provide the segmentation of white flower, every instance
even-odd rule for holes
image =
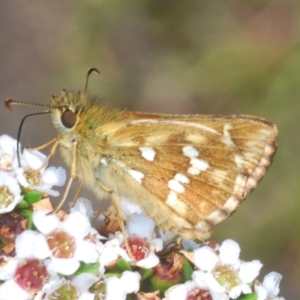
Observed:
[[[275,296],[277,296],[279,292],[279,285],[282,278],[282,275],[276,272],[271,272],[265,276],[262,284],[260,285],[255,284],[255,291],[258,295],[258,300],[275,299]]]
[[[234,287],[229,291],[229,295],[231,299],[235,299],[239,297],[242,293],[244,294],[248,294],[252,292],[252,291],[249,285],[245,283],[242,283]]]
[[[66,174],[65,170],[61,167],[56,168],[52,166],[48,168],[43,167],[43,165],[46,161],[47,157],[39,151],[29,151],[28,149],[24,149],[21,164],[22,167],[15,170],[16,174],[16,177],[21,185],[26,188],[28,188],[42,192],[46,193],[52,196],[58,196],[59,192],[52,189],[53,186],[61,186],[65,184],[66,178]]]
[[[250,262],[245,262],[241,263],[239,273],[238,271],[239,277],[243,283],[249,283],[251,282],[258,276],[261,269],[263,265],[262,264],[259,260],[254,260]]]
[[[140,280],[140,274],[136,272],[126,271],[125,270],[120,278],[113,276],[106,279],[106,300],[125,300],[127,294],[136,292],[139,290]]]
[[[223,242],[219,248],[219,254],[220,262],[224,264],[233,265],[239,263],[240,247],[238,243],[230,239],[228,239],[224,241]]]
[[[138,292],[139,291],[141,276],[138,272],[126,271],[124,271],[120,279],[125,291],[127,294],[134,293]]]
[[[126,293],[122,284],[119,278],[115,276],[113,276],[106,279],[106,300],[125,300],[126,298]]]
[[[136,262],[136,266],[146,269],[149,269],[154,267],[159,264],[159,258],[154,253],[150,253],[147,257]]]
[[[13,278],[15,272],[19,263],[17,259],[11,257],[5,256],[2,257],[3,262],[0,265],[0,280],[5,281],[3,280],[7,280]]]
[[[187,298],[188,292],[187,288],[185,284],[179,284],[174,286],[173,286],[166,291],[165,294],[166,300],[170,300],[185,299]]]
[[[24,300],[31,299],[31,295],[24,290],[16,283],[14,279],[11,279],[6,281],[0,285],[0,300],[13,300],[11,299]]]
[[[280,290],[279,287],[280,282],[282,278],[282,275],[276,272],[271,272],[265,276],[263,281],[263,285],[268,291],[268,295],[269,297],[273,297],[278,295]]]
[[[17,141],[9,136],[7,135],[4,135],[0,136],[0,170],[2,170],[8,172],[13,172],[16,167],[18,166],[18,162],[16,157],[17,145]],[[20,147],[21,149],[21,144]]]
[[[103,266],[110,266],[115,264],[119,257],[121,257],[127,261],[127,262],[131,261],[131,259],[127,253],[125,249],[122,248],[124,241],[123,233],[117,232],[114,236],[106,242],[101,250],[99,261],[102,267]]]
[[[193,261],[197,268],[201,270],[211,272],[215,267],[219,261],[219,258],[211,247],[207,246],[203,246],[196,249],[193,252]]]
[[[132,214],[127,218],[126,223],[126,232],[127,232],[129,236],[131,236],[135,235],[141,238],[145,238],[150,241],[153,237],[154,227],[155,229],[155,223],[153,220],[143,213],[138,213],[140,214]]]
[[[73,274],[78,269],[81,260],[86,263],[93,263],[98,261],[99,257],[96,243],[92,242],[88,239],[86,239],[91,230],[91,226],[87,216],[79,212],[70,213],[66,219],[62,222],[53,214],[47,215],[46,211],[40,211],[38,212],[34,212],[33,217],[34,224],[40,232],[27,230],[22,233],[16,240],[16,249],[17,257],[26,258],[36,257],[40,259],[51,258],[48,267],[58,273],[69,275]]]
[[[29,258],[33,258],[44,259],[50,256],[51,255],[51,251],[44,236],[40,233],[36,231],[30,230],[25,230],[18,236],[15,243],[16,245],[16,257],[24,259]]]
[[[42,299],[53,299],[53,294],[56,294],[56,297],[58,297],[56,291],[62,287],[62,286],[67,285],[72,286],[76,291],[76,295],[78,300],[93,300],[95,296],[95,295],[89,292],[88,290],[93,284],[99,280],[99,277],[96,276],[89,273],[83,273],[83,274],[76,276],[73,279],[69,280],[65,279],[67,278],[61,278],[57,277],[50,283],[45,284],[43,290],[45,293],[45,297]]]
[[[124,216],[126,220],[130,215],[135,214],[143,213],[144,212],[142,207],[140,205],[128,198],[122,197],[121,202],[121,208],[123,216]]]
[[[42,167],[47,158],[48,157],[44,154],[38,151],[34,150],[32,151],[25,148],[23,151],[23,157],[22,157],[24,161],[23,162],[24,167],[28,168],[32,170],[36,170]]]
[[[78,211],[86,215],[90,218],[92,218],[94,214],[94,209],[93,209],[91,201],[85,198],[81,197],[76,200],[74,207],[71,207],[71,212]],[[72,204],[71,202],[70,204]]]
[[[45,294],[45,299],[49,300],[49,295],[50,295],[62,286],[70,281],[63,277],[53,276],[52,275],[51,280],[50,280],[45,284],[44,285],[42,290]],[[49,269],[48,267],[47,270]]]
[[[60,258],[52,257],[51,262],[52,266],[51,267],[58,273],[65,275],[71,275],[75,273],[78,269],[80,265],[80,263],[78,259],[74,258]]]
[[[126,222],[126,230],[130,244],[130,239],[137,240],[141,240],[141,242],[144,242],[145,246],[140,252],[144,251],[145,257],[137,261],[134,265],[144,268],[151,268],[155,266],[159,263],[159,258],[155,254],[156,251],[161,251],[163,247],[163,243],[161,239],[157,238],[153,238],[154,234],[155,224],[152,219],[151,219],[143,213],[134,213],[129,216]],[[100,258],[100,262],[101,266],[106,266],[106,267],[114,265],[120,256],[128,262],[132,261],[132,260],[125,249],[124,242],[124,238],[122,233],[118,232],[106,242],[101,250]]]
[[[79,275],[74,277],[72,280],[72,284],[73,284],[78,287],[81,291],[85,291],[89,288],[95,283],[99,280],[99,277],[89,273],[83,273]]]
[[[59,226],[60,222],[60,221],[57,215],[50,212],[51,211],[47,211],[43,210],[45,211],[35,211],[32,216],[33,222],[38,230],[42,233],[46,235],[53,231]]]
[[[91,225],[89,220],[87,216],[86,215],[79,212],[73,212],[68,215],[68,216],[61,224],[62,229],[63,229],[75,237],[79,239],[82,239],[87,236],[91,228]]]
[[[213,274],[209,272],[199,271],[194,271],[192,275],[192,278],[198,288],[205,289],[216,292],[217,293],[221,293],[225,292],[225,288],[221,286],[213,275]]]
[[[21,197],[21,190],[17,180],[3,171],[0,171],[0,214],[1,214],[12,211],[15,207],[16,205],[22,201],[23,197],[22,195]]]
[[[155,266],[159,263],[159,258],[155,254],[155,252],[161,251],[163,247],[163,241],[158,238],[153,238],[154,236],[155,224],[153,220],[143,213],[136,214],[132,214],[127,218],[126,227],[126,231],[129,237],[137,237],[137,239],[145,239],[147,242],[141,252],[144,251],[145,257],[137,261],[136,264],[138,266],[146,269],[151,268]],[[146,244],[149,244],[148,248]]]
[[[262,265],[257,259],[251,262],[241,262],[239,258],[240,248],[236,242],[232,240],[225,240],[221,246],[216,245],[214,249],[208,246],[203,246],[194,250],[192,260],[193,262],[199,270],[194,271],[192,275],[193,281],[198,288],[209,290],[213,299],[226,299],[226,297],[230,297],[232,299],[236,299],[242,294],[248,294],[252,292],[249,283],[253,282],[258,275]]]

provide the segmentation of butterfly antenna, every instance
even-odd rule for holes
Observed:
[[[88,87],[89,77],[92,73],[96,73],[96,74],[100,75],[100,73],[98,69],[96,68],[91,68],[89,69],[88,70],[86,75],[86,79],[84,91],[86,94]]]
[[[47,108],[56,108],[53,106],[45,104],[33,103],[25,102],[8,98],[8,99],[5,100],[5,107],[10,111],[12,111],[11,105],[18,105],[31,106],[35,106]]]
[[[21,121],[19,126],[17,138],[17,156],[19,167],[21,166],[20,157],[20,138],[23,125],[24,122],[28,117],[33,116],[40,115],[44,114],[51,113],[51,110],[47,110],[43,112],[34,113],[26,115]],[[5,107],[10,111],[12,111],[11,105],[18,105],[35,106],[51,108],[53,108],[53,106],[44,104],[40,104],[34,103],[36,104],[25,102],[24,102],[12,99],[6,99],[5,102]]]
[[[29,114],[23,117],[19,126],[17,138],[17,156],[19,167],[21,167],[20,158],[20,141],[21,133],[24,121],[29,117],[34,116],[50,113],[52,112],[50,111],[46,111],[42,112]]]

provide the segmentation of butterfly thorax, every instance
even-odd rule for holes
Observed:
[[[100,128],[105,124],[114,124],[120,122],[121,118],[120,111],[101,104],[99,99],[89,97],[87,93],[83,92],[69,92],[63,91],[57,96],[53,96],[51,105],[54,107],[51,115],[54,126],[59,132],[58,137],[61,154],[66,163],[70,166],[73,158],[71,154],[72,148],[76,141],[76,168],[79,174],[87,174],[87,170],[90,170],[91,163],[97,165],[102,158],[107,156],[108,150],[104,131],[102,135]]]

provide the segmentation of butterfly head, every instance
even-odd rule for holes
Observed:
[[[50,108],[52,119],[55,126],[60,132],[65,130],[69,131],[73,129],[79,121],[82,113],[86,104],[86,93],[80,92],[80,91],[76,93],[63,90],[59,95],[53,96]]]

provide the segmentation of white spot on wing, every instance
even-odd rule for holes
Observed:
[[[167,201],[166,199],[166,204],[169,206],[179,214],[184,216],[186,214],[187,208],[186,204],[179,199],[177,197],[176,193],[172,191],[171,191],[168,196]]]
[[[219,185],[223,185],[225,181],[227,178],[227,171],[218,169],[214,169],[216,170],[213,170],[212,176],[213,176],[215,182]]]
[[[197,134],[189,134],[186,138],[187,141],[192,143],[193,144],[204,144],[207,140],[207,138],[199,133]]]
[[[184,146],[182,149],[184,155],[190,158],[190,161],[191,167],[188,168],[187,172],[192,175],[198,175],[202,172],[200,171],[206,171],[209,167],[209,163],[204,160],[197,158],[198,157],[200,153],[199,152],[195,147],[191,146]]]
[[[196,157],[199,155],[199,152],[195,147],[191,146],[185,146],[181,149],[183,150],[183,154],[186,156],[191,158]]]
[[[156,154],[155,150],[151,147],[145,146],[141,147],[139,147],[139,149],[141,152],[142,157],[149,161],[154,161],[154,159]]]
[[[188,173],[192,175],[198,175],[203,171],[207,170],[209,168],[209,164],[205,161],[201,159],[195,158],[191,158],[190,164],[193,165],[188,169]]]
[[[200,171],[204,171],[208,169],[209,165],[207,162],[201,159],[196,158],[192,158],[190,162],[193,168],[199,169]]]
[[[198,175],[202,172],[200,170],[192,167],[190,167],[187,172],[192,175]]]
[[[229,147],[235,147],[235,145],[232,140],[231,137],[230,132],[228,132],[232,129],[232,125],[228,123],[226,123],[223,128],[223,137],[222,141]]]
[[[185,175],[180,173],[176,173],[175,177],[174,178],[175,180],[181,183],[190,183],[190,179],[186,176]]]
[[[183,193],[184,191],[185,190],[183,185],[177,181],[173,179],[171,180],[169,180],[168,183],[168,187],[172,190],[179,193]]]
[[[129,169],[128,172],[137,182],[142,183],[142,179],[144,178],[144,174],[141,172],[135,170]]]

